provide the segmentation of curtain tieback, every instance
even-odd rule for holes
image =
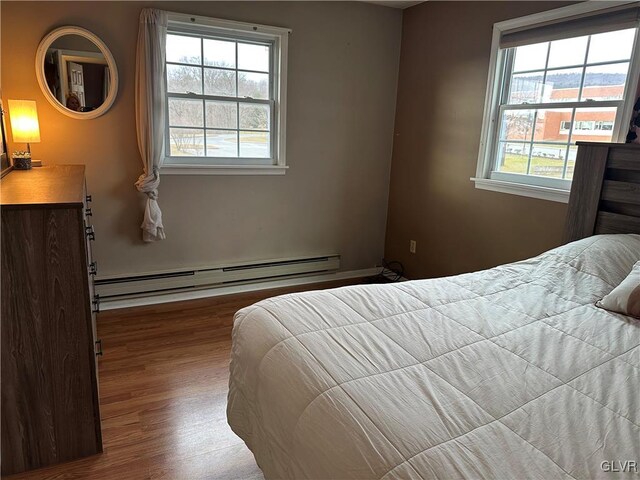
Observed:
[[[160,181],[159,173],[157,167],[154,167],[152,173],[148,175],[143,173],[138,179],[135,184],[135,185],[139,192],[146,193],[151,199],[157,199],[158,194],[157,189],[159,185]]]

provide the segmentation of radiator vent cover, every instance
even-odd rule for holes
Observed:
[[[324,256],[274,260],[180,271],[155,272],[132,276],[101,277],[95,280],[96,293],[103,299],[115,299],[192,290],[207,289],[224,286],[291,277],[331,272],[337,271],[340,266],[340,255],[329,255]]]

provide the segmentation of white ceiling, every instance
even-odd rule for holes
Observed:
[[[424,0],[420,1],[391,0],[359,0],[361,1],[365,1],[366,3],[370,3],[387,6],[402,9],[410,7],[418,4],[423,3]]]

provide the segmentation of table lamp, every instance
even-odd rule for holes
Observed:
[[[15,169],[30,169],[32,165],[30,143],[36,143],[40,142],[40,138],[39,125],[37,113],[36,102],[29,100],[14,100],[8,99],[9,114],[13,140],[16,143],[27,143],[27,152],[22,151],[14,152],[12,156]]]

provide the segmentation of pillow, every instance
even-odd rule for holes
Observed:
[[[640,319],[640,261],[635,263],[630,274],[612,291],[601,300],[596,303],[596,305],[612,312],[619,313],[635,317]]]

